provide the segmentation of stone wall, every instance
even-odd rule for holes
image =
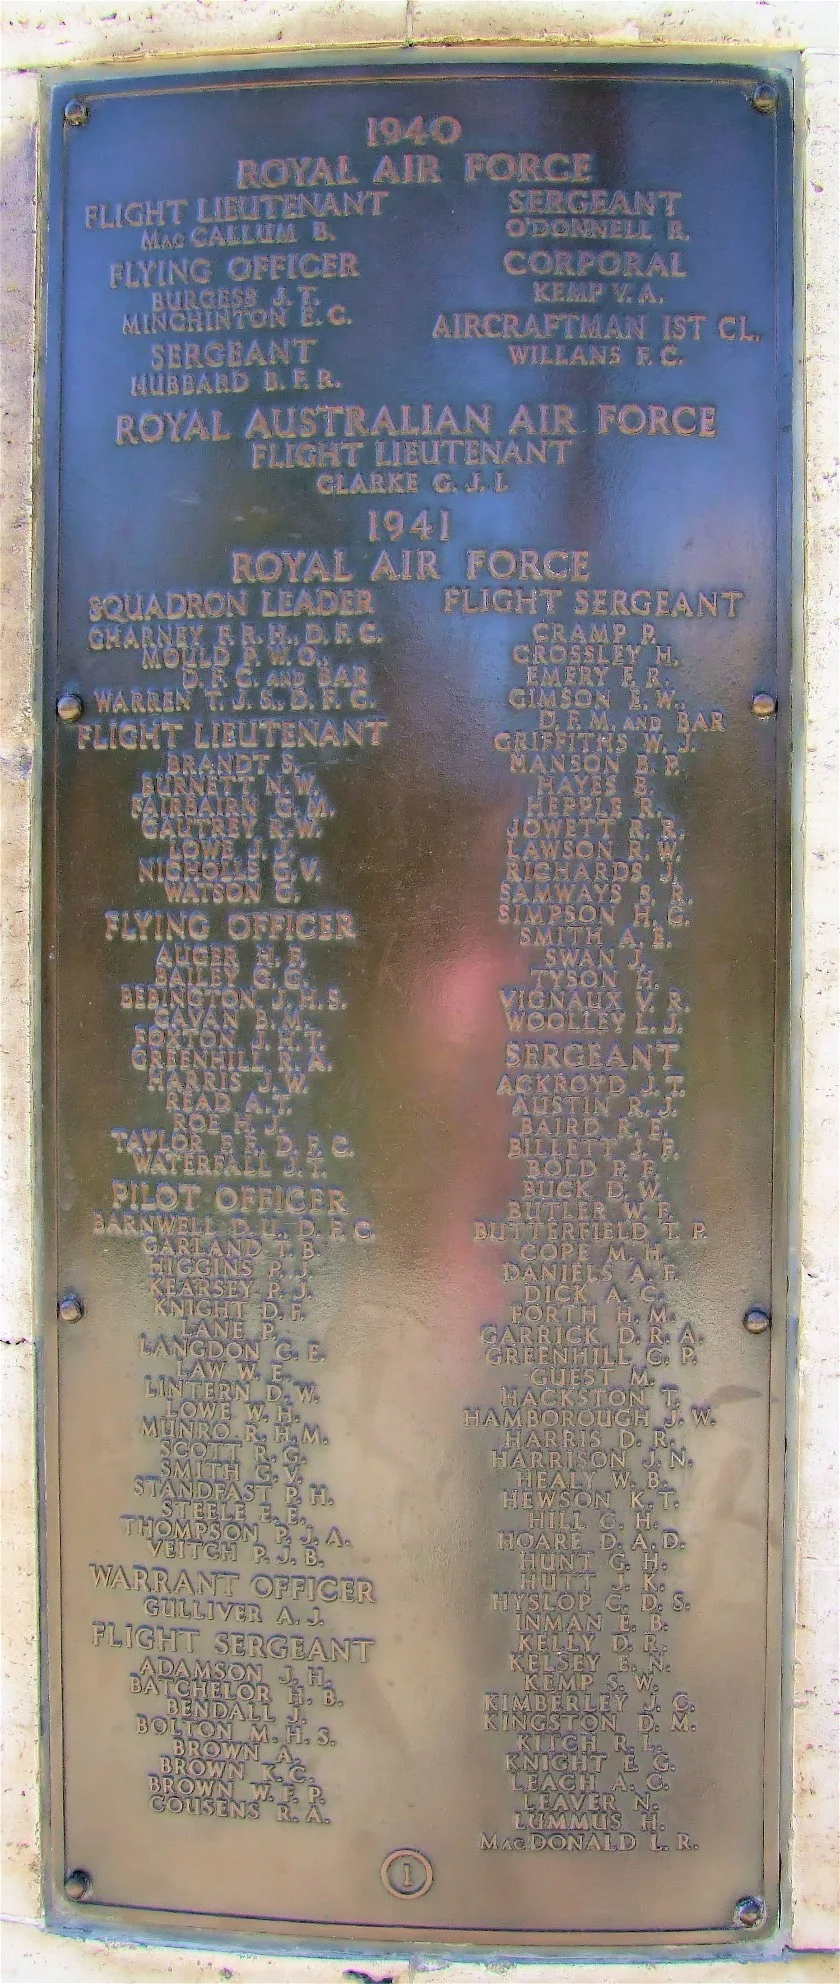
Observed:
[[[340,1979],[341,1960],[246,1957],[57,1937],[40,1926],[34,1301],[37,1122],[34,1121],[37,740],[33,717],[38,659],[32,640],[33,456],[38,79],[44,71],[290,51],[457,45],[498,47],[523,39],[559,55],[563,50],[802,54],[803,106],[805,568],[799,723],[794,787],[794,1259],[799,1264],[797,1407],[790,1427],[791,1549],[788,1576],[787,1808],[790,1814],[788,1976],[812,1984],[837,1975],[837,977],[836,980],[838,741],[836,379],[837,25],[835,7],[820,0],[644,0],[629,12],[608,0],[162,0],[118,9],[113,0],[66,0],[4,9],[3,58],[2,1309],[4,1695],[3,1695],[4,1979]],[[562,1965],[568,1984],[610,1977],[621,1967]],[[466,1984],[497,1967],[462,1964],[435,1973]],[[748,1979],[760,1964],[716,1962],[715,1976]],[[412,1974],[408,1964],[371,1963],[374,1978]],[[561,1973],[547,1962],[528,1969],[535,1984]],[[703,1966],[681,1963],[680,1978],[694,1984]],[[666,1962],[635,1967],[646,1978]]]

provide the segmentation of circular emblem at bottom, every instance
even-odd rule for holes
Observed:
[[[425,1854],[415,1848],[400,1848],[388,1854],[382,1864],[381,1871],[382,1882],[390,1894],[401,1899],[418,1899],[428,1892],[433,1882],[434,1875],[431,1863]]]

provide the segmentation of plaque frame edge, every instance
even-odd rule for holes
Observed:
[[[790,1953],[790,1871],[782,1847],[792,1815],[792,1745],[783,1740],[782,1714],[790,1706],[795,1592],[798,1308],[800,1281],[797,1190],[802,1119],[801,1034],[796,993],[802,974],[802,863],[799,848],[803,813],[805,684],[804,592],[806,535],[804,339],[804,145],[803,60],[796,47],[731,43],[717,53],[702,45],[666,50],[655,44],[624,50],[544,43],[396,44],[319,47],[239,54],[47,67],[38,77],[34,462],[40,481],[33,504],[32,599],[33,709],[40,718],[33,763],[33,1111],[35,1336],[39,1608],[41,1885],[45,1926],[74,1940],[230,1952],[241,1924],[251,1939],[238,1953],[341,1960],[531,1961],[557,1953],[557,1961],[778,1960]],[[775,1012],[771,1250],[772,1314],[785,1319],[770,1335],[765,1703],[765,1781],[763,1823],[767,1920],[744,1937],[731,1927],[653,1931],[538,1931],[506,1943],[498,1931],[398,1930],[274,1920],[234,1914],[180,1912],[107,1902],[68,1903],[65,1895],[61,1625],[60,1591],[58,1370],[60,1341],[55,1312],[55,1178],[58,987],[49,960],[53,919],[57,749],[52,716],[56,650],[61,379],[58,363],[64,291],[64,106],[88,86],[103,96],[156,94],[165,83],[211,88],[225,75],[253,77],[254,88],[294,75],[386,70],[464,70],[492,64],[504,69],[583,70],[595,74],[648,70],[663,79],[704,70],[707,82],[782,82],[787,161],[777,140],[773,162],[789,231],[786,306],[789,357],[785,378],[791,425],[776,424],[778,709],[775,790]]]

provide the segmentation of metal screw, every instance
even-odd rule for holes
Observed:
[[[756,1306],[750,1308],[746,1313],[743,1319],[743,1327],[752,1335],[762,1334],[769,1330],[771,1323],[770,1312],[760,1307]]]
[[[78,721],[82,716],[84,709],[83,699],[78,692],[65,689],[57,699],[56,708],[58,717],[64,722],[71,723]]]
[[[769,692],[760,691],[753,695],[751,705],[752,713],[757,717],[765,719],[775,715],[778,707],[777,699]]]
[[[79,99],[70,99],[66,105],[64,111],[64,122],[74,128],[82,127],[88,120],[90,113],[89,106]]]
[[[83,1869],[75,1869],[67,1875],[64,1885],[65,1894],[71,1901],[82,1901],[86,1899],[91,1891],[93,1884],[91,1875]]]
[[[58,1299],[57,1309],[58,1319],[65,1323],[75,1323],[82,1319],[84,1312],[84,1303],[78,1294],[72,1291],[68,1291]]]
[[[756,111],[762,114],[772,114],[776,109],[778,100],[776,90],[770,85],[765,83],[757,85],[752,94],[751,100],[752,106]]]
[[[736,1904],[733,1914],[733,1921],[736,1927],[751,1929],[759,1926],[764,1922],[766,1913],[765,1906],[762,1898],[755,1896],[745,1896]]]

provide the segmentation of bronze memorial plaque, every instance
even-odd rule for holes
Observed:
[[[779,1920],[778,1713],[786,1218],[773,1126],[785,1113],[792,249],[790,84],[785,76],[743,67],[480,60],[97,77],[53,87],[46,238],[44,766],[44,1493],[54,1915],[65,1926],[356,1950],[750,1946]]]

